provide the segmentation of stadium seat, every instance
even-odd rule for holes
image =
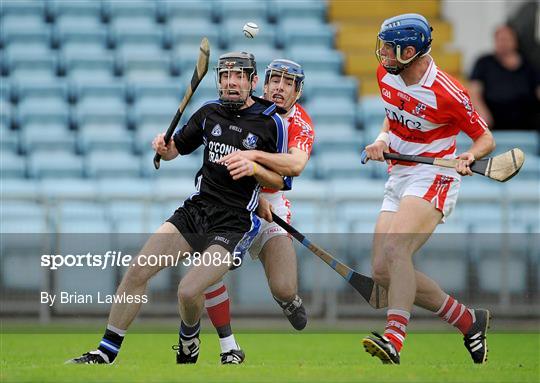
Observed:
[[[0,153],[1,162],[0,160],[0,167],[3,178],[24,178],[26,175],[26,160],[25,156],[21,156],[11,151],[2,150]]]
[[[357,82],[356,78],[343,76],[338,79],[332,78],[319,78],[311,76],[310,73],[306,73],[306,78],[304,86],[304,97],[308,100],[318,97],[331,98],[338,100],[344,99],[356,103],[357,97],[358,82]]]
[[[40,197],[40,193],[38,190],[38,183],[36,180],[28,179],[17,178],[13,178],[8,182],[3,182],[1,186],[2,196],[2,201],[6,201],[16,199],[31,200],[35,200]],[[0,156],[4,157],[4,153],[0,153]],[[3,158],[0,164],[1,167],[3,164]]]
[[[307,74],[312,71],[327,72],[338,74],[342,74],[343,57],[342,53],[336,50],[320,47],[313,47],[293,46],[286,49],[286,57],[299,63],[303,66]]]
[[[214,14],[213,8],[215,8],[212,1],[200,1],[180,2],[175,1],[171,2],[158,2],[158,13],[166,20],[168,25],[172,27],[179,25],[183,25],[184,22],[189,22],[190,20],[207,21],[212,21],[218,16]]]
[[[2,38],[4,45],[4,56],[10,60],[14,60],[18,58],[23,58],[32,57],[39,58],[48,57],[54,53],[50,51],[51,45],[51,38],[50,31],[46,29],[39,31],[28,31],[24,30],[15,32],[3,31],[4,36]]]
[[[236,24],[238,31],[240,32],[243,25],[249,21],[255,22],[260,28],[262,23],[268,23],[268,1],[248,2],[232,2],[225,0],[215,0],[214,9],[217,14],[219,20],[224,23]]]
[[[45,31],[48,27],[44,19],[44,15],[39,13],[27,13],[23,14],[19,13],[10,13],[4,14],[3,11],[3,16],[1,21],[2,29],[8,33],[17,33],[26,31],[33,32],[40,32]]]
[[[208,19],[190,18],[178,23],[173,23],[169,25],[172,47],[176,55],[183,59],[187,59],[192,58],[194,64],[197,59],[199,47],[203,36],[208,38],[210,45],[211,53],[212,57],[217,58],[213,53],[221,48],[221,41],[219,25],[213,23]]]
[[[372,96],[368,97],[363,97],[359,103],[357,109],[357,116],[359,122],[364,129],[371,126],[377,126],[379,131],[382,123],[385,117],[385,112],[384,105],[382,99],[378,96]],[[376,137],[376,135],[371,138],[372,139]]]
[[[28,155],[28,164],[29,176],[37,178],[55,178],[78,177],[83,177],[84,173],[84,168],[82,158],[74,154],[68,150],[46,150],[42,151],[35,151]]]
[[[38,100],[47,99],[55,99],[60,101],[69,102],[69,92],[67,84],[62,81],[56,81],[53,83],[45,83],[27,82],[22,82],[16,83],[16,91],[18,102],[22,102],[28,99],[34,99]]]
[[[69,79],[76,82],[96,82],[113,81],[115,73],[114,60],[112,57],[100,57],[91,55],[83,57],[77,53],[74,57],[68,56],[65,58],[66,64],[66,74]]]
[[[40,195],[50,201],[75,200],[94,200],[98,198],[97,184],[96,180],[79,178],[47,178],[37,181],[36,183],[39,189]]]
[[[22,129],[21,134],[21,150],[25,153],[30,153],[37,150],[66,150],[75,153],[75,136],[73,131],[69,131],[65,126],[54,124],[41,125],[37,124],[29,124]],[[45,128],[47,133],[43,134]]]
[[[78,149],[81,153],[87,153],[94,150],[107,150],[116,153],[124,152],[125,153],[133,153],[133,137],[132,132],[127,130],[121,124],[112,124],[105,127],[95,126],[89,126],[81,129],[77,143]]]
[[[71,92],[77,103],[79,109],[86,110],[112,111],[119,110],[124,111],[126,107],[125,104],[128,92],[124,83],[120,82],[84,82],[82,83],[76,83],[71,85]]]
[[[69,31],[64,31],[60,30],[58,38],[61,51],[66,57],[74,58],[79,57],[83,58],[91,56],[100,57],[105,57],[109,55],[107,43],[107,34],[105,30],[99,29],[93,29],[89,31],[85,31],[80,29]]]
[[[88,176],[94,178],[113,178],[117,180],[125,178],[140,177],[140,163],[139,158],[125,151],[101,150],[94,150],[86,155],[86,167]]]
[[[0,126],[0,145],[1,153],[8,152],[15,154],[19,151],[19,132],[10,130],[7,124],[2,123]],[[4,106],[0,104],[1,108]]]
[[[58,70],[57,63],[57,59],[54,54],[48,53],[45,55],[28,50],[26,54],[15,57],[15,55],[11,55],[8,59],[10,78],[15,81],[36,82],[55,82]]]
[[[140,32],[137,30],[119,30],[119,31],[112,29],[112,41],[113,41],[117,51],[121,55],[136,55],[142,52],[146,55],[153,55],[158,56],[164,53],[163,51],[164,43],[164,37],[162,31],[158,29],[153,31],[148,31]]]
[[[275,10],[278,23],[293,21],[301,25],[312,23],[322,24],[326,23],[326,6],[325,2],[317,1],[293,1],[293,2],[282,0],[275,1]],[[272,9],[274,6],[272,3]]]
[[[134,30],[142,32],[155,30],[157,26],[156,21],[157,14],[156,2],[150,1],[106,1],[104,4],[104,13],[110,20],[111,27],[118,31],[125,31]]]
[[[126,79],[132,82],[153,82],[160,81],[164,82],[170,79],[172,72],[171,58],[169,54],[161,54],[157,57],[155,54],[142,52],[126,53],[119,56],[117,64]]]
[[[331,98],[317,98],[312,100],[305,105],[311,116],[314,124],[321,124],[330,125],[334,124],[339,125],[345,125],[350,126],[351,130],[353,130],[355,126],[355,115],[356,117],[355,104],[352,102],[345,102],[345,99],[338,100]]]
[[[361,132],[352,129],[350,125],[346,124],[324,124],[322,123],[315,126],[315,142],[316,144],[313,150],[319,155],[321,153],[347,151],[357,153],[361,153],[364,144]]]
[[[97,31],[100,27],[102,14],[102,3],[90,0],[67,1],[57,0],[49,0],[49,12],[53,15],[56,26],[62,28],[66,27],[69,29],[73,30],[78,28],[87,30],[91,28]]]
[[[318,23],[314,24],[302,22],[295,18],[293,19],[289,19],[278,24],[278,29],[284,32],[278,35],[278,42],[281,47],[285,48],[297,46],[308,47],[332,49],[334,46],[334,42],[335,28],[330,25]]]
[[[540,133],[536,130],[523,130],[497,131],[498,130],[492,132],[497,146],[496,153],[501,153],[514,148],[520,148],[527,154],[540,155]]]
[[[41,126],[43,130],[43,128],[49,126],[62,126],[67,129],[69,126],[69,111],[67,110],[57,111],[53,112],[49,111],[39,111],[27,110],[25,111],[18,111],[16,119],[17,119],[17,123],[23,130],[29,126]]]

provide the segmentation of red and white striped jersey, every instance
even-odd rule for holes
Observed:
[[[456,137],[462,130],[473,140],[482,135],[487,128],[486,122],[481,118],[472,105],[467,90],[456,80],[438,68],[432,60],[426,72],[418,84],[407,86],[399,75],[390,74],[380,65],[377,70],[377,76],[382,98],[384,102],[386,116],[389,121],[390,129],[390,151],[395,153],[442,158],[456,158]],[[406,173],[415,172],[420,169],[427,169],[429,165],[414,164],[401,162],[395,162],[391,168],[392,173]],[[458,174],[452,169],[446,169],[436,168],[436,172],[454,176]]]
[[[312,149],[315,134],[312,121],[310,117],[303,107],[297,103],[292,107],[293,109],[288,117],[283,119],[288,132],[288,149],[297,148],[306,152],[310,156]],[[267,188],[263,188],[261,192],[270,193],[274,193],[278,191]]]

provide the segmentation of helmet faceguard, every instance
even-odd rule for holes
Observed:
[[[378,34],[375,54],[380,64],[391,74],[398,74],[412,63],[416,59],[426,55],[430,52],[432,39],[431,36],[432,28],[424,17],[418,14],[403,14],[384,21]],[[414,47],[416,51],[415,55],[406,60],[402,58],[403,51],[410,46]],[[392,50],[396,58],[389,58],[387,54],[388,50]]]
[[[219,98],[224,106],[234,110],[238,109],[245,105],[246,101],[253,93],[253,87],[252,82],[257,73],[255,58],[253,54],[245,52],[230,52],[219,56],[218,65],[215,69],[216,81],[216,85],[218,90]],[[232,72],[240,73],[240,84],[244,83],[244,78],[246,78],[249,85],[248,89],[231,85],[231,80]],[[224,75],[227,77],[227,82],[223,85],[221,80]]]
[[[265,79],[264,83],[266,92],[268,89],[269,84],[272,78],[279,77],[280,85],[287,81],[294,81],[294,91],[290,97],[284,101],[283,107],[288,111],[297,101],[301,97],[305,78],[305,74],[301,65],[293,61],[284,59],[275,59],[267,67],[265,73]],[[265,98],[271,97],[272,96],[267,94]]]

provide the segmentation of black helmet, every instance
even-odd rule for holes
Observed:
[[[253,91],[251,87],[251,81],[253,76],[257,75],[257,71],[255,58],[253,54],[245,52],[229,52],[220,56],[218,60],[218,65],[216,69],[216,80],[219,96],[223,104],[224,105],[233,109],[237,109],[243,106],[248,97],[252,95]],[[243,72],[247,75],[249,75],[250,88],[248,94],[244,100],[234,101],[228,100],[223,98],[223,93],[220,87],[220,74],[226,71],[239,71]]]

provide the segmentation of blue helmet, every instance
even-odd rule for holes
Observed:
[[[419,14],[410,13],[396,16],[385,20],[382,24],[378,36],[378,45],[376,53],[380,63],[379,46],[380,42],[392,44],[396,55],[396,59],[403,64],[407,65],[415,58],[430,53],[432,39],[431,35],[432,29],[425,17]],[[413,46],[416,51],[415,56],[408,60],[401,60],[401,53],[407,46]],[[397,70],[392,67],[384,66],[389,72],[396,71],[399,73],[403,68]]]
[[[305,78],[305,74],[301,65],[293,61],[285,59],[276,59],[271,62],[266,68],[265,75],[265,84],[267,84],[269,80],[270,76],[272,72],[276,72],[284,75],[293,77],[296,85],[296,90],[299,91],[302,89]]]

